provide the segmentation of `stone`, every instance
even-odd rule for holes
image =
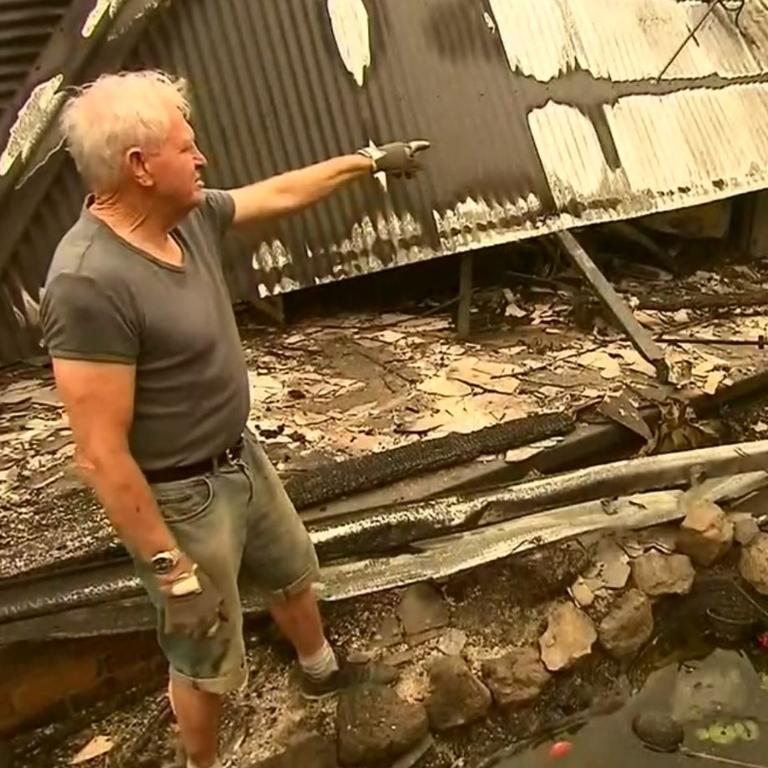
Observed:
[[[595,594],[587,583],[580,577],[572,586],[569,591],[570,594],[579,607],[587,607],[593,604],[596,598]]]
[[[687,513],[680,527],[677,544],[678,550],[687,555],[696,563],[703,566],[709,566],[726,554],[732,545],[734,537],[734,526],[725,513],[717,504],[705,499],[700,499],[690,503],[687,507]]]
[[[303,768],[310,765],[314,768],[337,768],[338,764],[336,752],[336,746],[333,741],[318,734],[304,734],[292,742],[284,752],[256,764],[253,768]]]
[[[739,570],[743,578],[761,594],[768,595],[768,534],[759,533],[748,546],[742,548],[740,557]]]
[[[449,621],[449,614],[448,607],[438,590],[429,583],[419,583],[410,587],[405,591],[397,611],[403,626],[407,635],[418,635],[445,626]]]
[[[628,554],[612,539],[604,539],[599,542],[595,556],[595,564],[598,569],[599,577],[607,588],[614,589],[624,589],[629,579],[631,571]]]
[[[562,594],[590,564],[589,553],[578,541],[567,541],[522,553],[510,562],[510,574],[513,580],[527,585],[523,597],[527,604],[535,604]]]
[[[750,513],[734,513],[729,515],[729,519],[733,525],[734,529],[734,540],[739,544],[743,546],[749,545],[761,532],[756,519]]]
[[[495,703],[501,708],[510,708],[531,703],[538,698],[552,677],[543,664],[539,654],[535,648],[529,647],[514,650],[502,657],[485,661],[482,666],[483,677],[493,696]]]
[[[647,712],[636,715],[632,723],[633,730],[637,737],[646,745],[656,750],[664,752],[675,752],[684,740],[684,730],[681,724],[669,715],[657,712]]]
[[[436,660],[429,669],[431,688],[431,694],[426,704],[430,724],[435,731],[444,731],[475,722],[485,717],[491,705],[491,694],[484,684],[475,678],[464,660],[456,656],[447,656]]]
[[[391,688],[367,684],[347,689],[341,693],[337,707],[336,729],[338,737],[339,759],[344,766],[359,766],[385,764],[390,763],[413,748],[428,736],[429,724],[426,710],[422,704],[405,702]]]
[[[592,647],[597,638],[597,633],[593,623],[586,614],[570,602],[556,606],[550,613],[547,629],[539,641],[542,661],[548,670],[552,672],[568,669],[591,653]]]
[[[639,589],[647,595],[652,597],[675,594],[684,595],[690,593],[695,577],[695,572],[690,559],[687,555],[676,554],[667,555],[652,551],[642,555],[633,561],[632,570],[635,583]]]
[[[457,629],[449,629],[440,639],[438,643],[438,649],[443,653],[449,656],[457,656],[461,654],[467,642],[467,636],[465,632]]]
[[[383,619],[372,645],[379,647],[387,647],[399,644],[403,639],[402,629],[396,616],[388,616]]]
[[[637,589],[631,589],[617,601],[599,625],[598,636],[603,647],[613,656],[617,658],[623,658],[635,654],[650,638],[653,632],[653,615],[651,603],[644,593]]]

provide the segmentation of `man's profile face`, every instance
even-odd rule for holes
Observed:
[[[197,146],[193,129],[178,110],[173,108],[169,133],[165,141],[144,155],[144,165],[147,173],[151,180],[153,190],[158,202],[181,212],[189,211],[202,203],[203,195],[203,185],[201,172],[207,163],[206,159]]]

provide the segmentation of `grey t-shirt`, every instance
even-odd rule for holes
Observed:
[[[191,212],[172,233],[183,250],[183,264],[179,267],[169,265],[132,246],[85,208],[77,222],[61,241],[55,253],[44,288],[41,310],[44,341],[52,357],[136,365],[136,386],[133,422],[129,437],[132,454],[143,470],[187,465],[217,455],[235,443],[245,427],[249,408],[249,390],[246,365],[220,260],[221,241],[234,216],[234,202],[228,192],[207,190],[201,207]]]

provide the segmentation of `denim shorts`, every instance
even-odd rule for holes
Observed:
[[[224,596],[228,618],[212,637],[199,639],[181,634],[163,634],[163,602],[157,591],[154,578],[147,565],[135,560],[136,570],[158,611],[158,639],[171,667],[171,674],[202,690],[221,694],[241,687],[247,680],[242,611],[238,586],[241,569],[271,603],[304,589],[317,579],[318,563],[313,545],[305,528],[268,458],[254,437],[246,433],[241,460],[221,466],[211,474],[151,486],[161,513],[181,549],[206,572]]]

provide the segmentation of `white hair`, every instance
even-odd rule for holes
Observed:
[[[186,119],[190,113],[186,82],[159,71],[148,70],[103,75],[95,81],[76,90],[63,109],[60,124],[69,150],[83,179],[92,190],[101,192],[112,191],[120,182],[124,154],[131,147],[151,148],[163,142],[167,137],[170,127],[172,108],[178,109]]]

